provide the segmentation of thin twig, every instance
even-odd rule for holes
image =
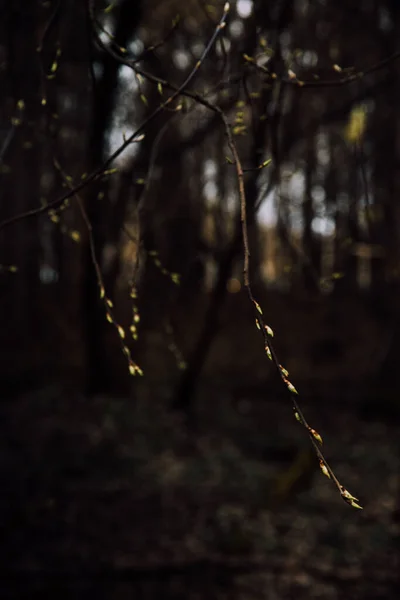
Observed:
[[[327,80],[314,79],[312,80],[306,80],[298,78],[294,73],[290,76],[284,77],[271,72],[267,67],[257,64],[253,57],[244,56],[247,63],[253,68],[266,75],[273,81],[279,81],[284,84],[297,87],[308,88],[339,87],[358,81],[386,67],[391,63],[400,59],[400,49],[388,57],[369,67],[359,70],[353,70],[348,74],[337,79]]]
[[[228,140],[228,144],[231,151],[236,169],[239,195],[244,261],[244,285],[254,309],[256,324],[263,337],[265,352],[275,366],[282,381],[290,395],[295,417],[306,429],[317,456],[322,472],[333,481],[342,497],[347,503],[356,508],[362,508],[358,503],[358,499],[350,494],[339,481],[320,449],[322,439],[319,433],[309,425],[296,399],[297,391],[288,378],[288,373],[280,363],[272,343],[273,332],[269,326],[265,323],[261,307],[255,298],[252,291],[249,272],[250,260],[250,250],[248,234],[246,207],[246,199],[244,181],[244,173],[230,127],[225,115],[222,115]]]
[[[82,198],[76,193],[74,194],[87,231],[92,263],[95,269],[97,282],[99,289],[99,296],[104,306],[106,319],[109,323],[113,325],[117,333],[123,355],[125,356],[128,364],[129,372],[132,376],[139,375],[143,375],[143,371],[136,362],[132,359],[131,352],[125,341],[126,336],[125,331],[121,325],[117,321],[114,315],[114,308],[113,303],[107,295],[101,270],[96,254],[95,243],[93,235],[93,231],[91,223],[84,206]],[[55,160],[55,166],[60,173],[66,185],[72,189],[75,189],[69,176],[65,174],[61,167],[59,162]]]

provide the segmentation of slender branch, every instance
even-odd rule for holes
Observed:
[[[352,69],[347,75],[342,75],[339,79],[325,80],[316,79],[310,80],[299,79],[294,72],[286,77],[278,75],[272,72],[265,66],[257,64],[254,58],[245,55],[244,59],[250,66],[266,75],[274,81],[279,81],[287,85],[306,88],[340,87],[360,80],[374,73],[383,69],[391,63],[400,59],[400,49],[388,57],[371,66],[361,70]],[[336,65],[336,71],[340,73],[342,69]]]
[[[295,417],[306,429],[317,456],[321,470],[326,476],[332,480],[342,497],[347,503],[356,508],[362,508],[358,503],[358,499],[351,494],[339,481],[326,459],[320,448],[322,441],[320,434],[309,425],[296,399],[297,391],[288,378],[288,372],[280,363],[272,343],[273,330],[265,323],[261,307],[253,295],[249,273],[250,255],[246,208],[246,200],[243,170],[231,129],[224,113],[222,117],[224,123],[229,147],[231,151],[236,169],[240,206],[244,262],[244,284],[254,309],[257,328],[261,331],[263,338],[265,351],[268,357],[274,364],[282,381],[290,395]]]
[[[130,350],[126,344],[125,339],[126,336],[125,331],[117,321],[114,315],[114,307],[112,301],[107,295],[101,270],[96,254],[95,244],[92,227],[91,223],[84,206],[82,198],[75,192],[75,197],[82,217],[86,227],[89,243],[91,258],[96,274],[97,281],[99,289],[99,296],[104,305],[105,313],[108,322],[112,324],[117,332],[122,351],[128,363],[129,371],[131,375],[143,375],[143,371],[136,362],[133,361]],[[62,169],[59,162],[55,160],[54,165],[60,173],[66,185],[72,189],[74,189],[71,179]]]

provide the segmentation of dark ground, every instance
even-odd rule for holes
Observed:
[[[317,470],[304,431],[294,419],[287,398],[270,398],[265,390],[233,391],[211,384],[199,390],[195,429],[188,433],[180,419],[166,410],[168,391],[146,389],[140,393],[140,400],[99,398],[91,399],[55,386],[2,402],[0,433],[2,543],[1,598],[197,598],[279,599],[283,598],[370,599],[398,599],[399,567],[399,484],[400,462],[399,422],[395,418],[375,420],[352,404],[351,408],[328,401],[309,401],[304,408],[308,419],[324,438],[326,455],[340,480],[364,504],[363,512],[351,508],[343,502],[332,483]]]

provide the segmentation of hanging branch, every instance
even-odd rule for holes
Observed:
[[[321,435],[309,425],[302,411],[296,398],[298,392],[288,378],[289,373],[280,363],[272,343],[273,331],[265,322],[262,310],[254,296],[252,290],[249,271],[250,263],[250,254],[247,221],[247,210],[244,181],[244,173],[229,123],[224,115],[222,115],[229,146],[236,169],[238,185],[241,220],[244,264],[243,275],[245,288],[254,309],[256,326],[262,333],[265,351],[268,358],[273,362],[284,385],[290,396],[295,417],[306,430],[316,453],[322,473],[333,481],[344,500],[353,507],[361,509],[357,499],[341,484],[321,451],[322,439]]]

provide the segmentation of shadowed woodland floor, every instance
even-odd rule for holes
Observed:
[[[368,419],[356,409],[335,411],[330,403],[309,402],[305,408],[309,420],[323,432],[327,455],[344,484],[366,507],[358,512],[343,503],[332,484],[317,471],[302,429],[296,422],[285,399],[268,397],[264,390],[245,392],[234,398],[232,392],[216,385],[199,389],[195,432],[190,432],[178,418],[165,409],[169,390],[149,390],[139,399],[88,398],[53,386],[1,405],[2,515],[3,519],[1,598],[90,598],[396,598],[399,566],[398,479],[400,460],[397,423]]]

